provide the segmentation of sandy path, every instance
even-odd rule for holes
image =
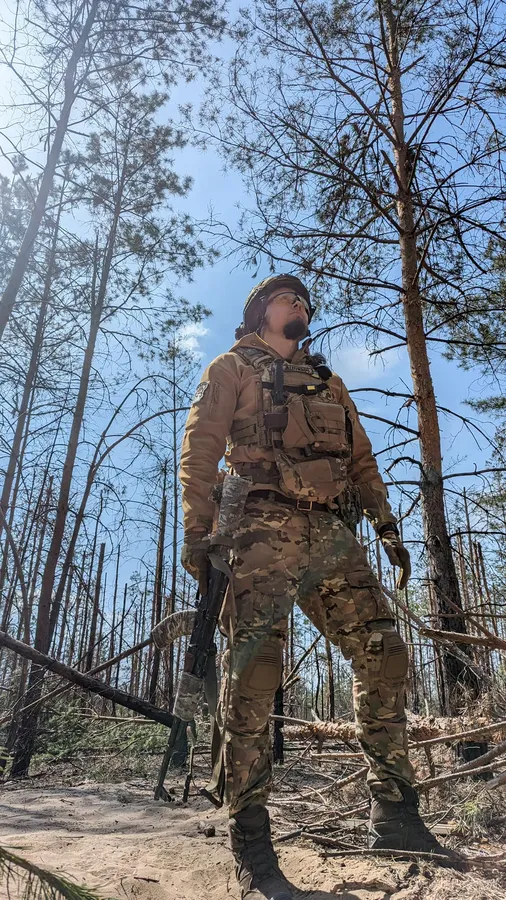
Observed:
[[[93,887],[105,898],[156,900],[237,900],[239,896],[232,872],[231,856],[226,846],[226,813],[212,809],[204,798],[194,797],[188,805],[155,803],[147,783],[139,780],[122,785],[87,783],[70,787],[5,787],[0,798],[0,844],[14,848],[32,861]],[[301,890],[296,897],[317,900],[386,900],[391,897],[401,900],[444,900],[460,896],[475,900],[506,897],[486,880],[472,876],[405,863],[393,865],[387,861],[367,859],[323,859],[312,845],[291,843],[280,845],[280,860],[287,875]],[[199,828],[200,823],[213,824],[216,830],[216,837],[206,838]],[[0,887],[0,898],[8,897],[5,889]]]

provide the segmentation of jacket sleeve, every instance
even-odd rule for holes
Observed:
[[[360,421],[356,407],[346,387],[341,380],[341,395],[340,402],[348,411],[352,423],[353,445],[350,473],[351,480],[360,490],[362,510],[376,530],[387,523],[396,524],[397,520],[388,501],[388,494],[387,489],[379,472],[376,460],[373,454],[370,440]]]
[[[179,476],[182,487],[182,503],[185,533],[203,527],[210,532],[213,522],[214,504],[209,495],[218,478],[218,467],[226,448],[226,440],[230,430],[240,389],[240,377],[235,361],[228,362],[224,357],[217,357],[205,371],[195,394],[186,424],[182,446]]]

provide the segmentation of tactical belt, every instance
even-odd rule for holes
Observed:
[[[288,497],[276,491],[266,490],[254,490],[249,492],[248,497],[256,497],[282,503],[290,507],[303,511],[319,511],[330,512],[328,505],[305,499],[296,499]]]

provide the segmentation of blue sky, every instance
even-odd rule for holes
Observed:
[[[232,258],[223,258],[212,267],[197,271],[193,282],[179,284],[178,291],[191,301],[204,303],[214,313],[202,328],[196,328],[187,335],[202,368],[217,355],[227,350],[234,341],[234,330],[241,320],[244,300],[255,281],[268,274],[267,266],[260,270],[253,281],[253,273],[237,266],[237,261]],[[238,205],[248,206],[249,198],[239,175],[229,169],[226,173],[217,152],[210,148],[204,153],[189,145],[176,156],[176,170],[182,174],[190,174],[194,179],[193,189],[181,206],[198,220],[206,220],[212,208],[215,218],[228,223],[232,231],[238,219]],[[362,387],[373,387],[396,391],[411,391],[411,380],[406,350],[395,350],[371,361],[363,343],[346,347],[334,352],[330,360],[332,367],[343,379],[350,390]],[[431,351],[431,362],[437,402],[463,415],[478,418],[465,404],[466,400],[481,396],[485,388],[478,371],[467,372],[443,358],[440,353]],[[482,439],[480,448],[458,421],[440,416],[445,471],[466,471],[485,466],[491,452]],[[353,395],[359,410],[391,418],[397,413],[398,401],[388,401],[377,394],[360,393]],[[199,84],[195,83],[175,88],[169,110],[173,115],[179,103],[199,103],[201,96]],[[385,428],[381,423],[363,420],[375,450],[380,451],[385,445]],[[457,489],[476,483],[476,479],[458,479],[455,483]],[[485,419],[481,422],[488,434],[493,435],[493,424]],[[9,173],[9,165],[0,158],[0,172]],[[131,570],[133,560],[128,564],[125,559],[124,576]],[[416,418],[412,411],[410,425],[416,428]],[[387,457],[380,456],[380,469]],[[4,99],[7,84],[4,79]],[[5,5],[0,1],[0,12]],[[34,147],[33,155],[40,152]]]
[[[203,302],[211,308],[213,315],[206,323],[200,335],[197,328],[194,335],[194,346],[202,355],[202,368],[218,354],[226,351],[234,341],[234,330],[240,322],[244,300],[255,281],[269,274],[266,265],[253,280],[253,273],[237,266],[236,259],[220,259],[214,267],[196,273],[194,281],[180,287],[189,299]],[[237,204],[248,205],[249,199],[240,177],[229,169],[225,174],[219,155],[212,149],[204,153],[188,147],[178,157],[178,169],[192,173],[194,185],[188,201],[190,213],[200,220],[206,218],[211,207],[216,218],[233,227],[238,215]],[[346,346],[334,352],[330,360],[333,368],[343,379],[349,388],[372,387],[402,392],[411,390],[411,378],[407,351],[397,349],[372,359],[363,344]],[[489,417],[480,417],[466,405],[466,400],[475,399],[486,393],[486,386],[478,370],[465,371],[454,362],[444,359],[441,353],[431,349],[431,364],[437,402],[464,416],[477,420],[487,433],[492,436],[494,429]],[[482,450],[457,420],[442,415],[440,420],[442,435],[445,472],[466,471],[484,467],[491,452],[482,439]],[[353,395],[358,408],[370,413],[393,418],[398,408],[398,401],[389,401],[378,393]],[[381,424],[367,420],[365,424],[376,452],[385,446],[385,430]],[[459,486],[470,485],[475,479],[458,479]],[[412,412],[410,425],[416,428],[416,419]]]
[[[211,309],[213,314],[204,328],[194,330],[191,344],[201,356],[202,368],[218,354],[227,350],[234,341],[234,330],[241,320],[243,302],[254,282],[269,274],[266,265],[259,270],[257,278],[253,279],[253,273],[237,266],[235,258],[223,258],[214,266],[196,272],[193,282],[179,284],[179,292],[190,300],[203,303]],[[248,206],[249,199],[240,176],[232,170],[224,171],[222,161],[215,150],[211,148],[204,153],[191,145],[176,154],[175,167],[180,174],[191,174],[194,183],[190,195],[183,200],[182,207],[199,221],[208,218],[212,209],[215,218],[226,223],[233,230],[238,218],[238,205]],[[333,369],[343,378],[349,389],[371,386],[400,391],[410,390],[411,381],[406,350],[393,350],[373,362],[363,345],[346,347],[333,354],[330,360]],[[431,363],[437,401],[463,415],[478,418],[465,404],[466,399],[479,397],[487,390],[478,371],[465,372],[453,362],[446,361],[440,353],[431,351]],[[481,451],[467,431],[462,429],[458,422],[441,417],[445,470],[460,471],[484,466],[491,452],[484,443]],[[197,108],[202,98],[201,84],[197,80],[189,84],[179,84],[173,90],[168,112],[176,121],[178,105],[191,103]],[[379,394],[361,394],[354,397],[360,410],[393,417],[397,410],[397,401],[388,404]],[[370,420],[366,423],[375,451],[385,446],[383,426]],[[6,103],[10,91],[8,74],[3,70],[1,99]],[[10,3],[0,0],[0,18],[8,21],[12,11]],[[228,40],[215,48],[225,58],[232,45]],[[0,173],[10,174],[10,164],[0,156]],[[493,436],[493,425],[486,420],[482,420],[486,431]],[[29,156],[39,158],[38,148],[31,146]],[[233,0],[230,11],[237,10],[238,4]],[[416,427],[412,414],[411,426]]]

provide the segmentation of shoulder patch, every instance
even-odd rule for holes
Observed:
[[[205,381],[200,383],[196,389],[192,402],[192,405],[200,401],[204,396],[206,391],[209,386],[210,382],[209,381]]]

